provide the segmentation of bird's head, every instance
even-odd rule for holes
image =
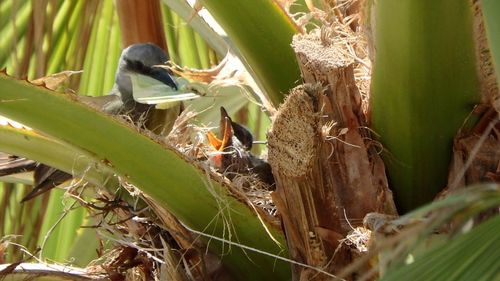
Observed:
[[[143,44],[135,44],[131,45],[122,51],[120,58],[115,80],[119,93],[124,104],[127,105],[135,104],[133,97],[133,89],[130,75],[131,73],[145,75],[155,79],[177,90],[177,86],[167,70],[163,68],[155,67],[153,66],[163,64],[168,60],[168,57],[164,50],[152,43],[145,43]]]
[[[224,107],[220,107],[221,115],[219,130],[221,134],[221,138],[218,138],[214,133],[210,132],[207,135],[209,142],[214,149],[219,152],[228,152],[228,150],[235,150],[239,151],[238,155],[241,155],[241,152],[248,152],[252,148],[253,138],[252,134],[245,128],[241,125],[237,123],[232,121],[230,117]],[[223,166],[222,159],[224,154],[216,154],[213,160],[216,166]]]

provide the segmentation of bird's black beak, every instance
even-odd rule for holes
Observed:
[[[166,69],[158,67],[153,67],[150,76],[151,77],[171,87],[176,90],[178,89],[177,85],[173,80],[173,79],[170,75],[170,74]]]
[[[178,89],[177,85],[171,76],[167,69],[161,68],[162,67],[148,66],[144,65],[142,62],[134,60],[125,59],[126,64],[126,68],[128,71],[133,72],[151,77],[158,81],[159,81],[176,90]]]

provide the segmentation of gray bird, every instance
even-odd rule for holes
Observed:
[[[144,122],[146,127],[158,133],[163,133],[170,131],[176,116],[180,113],[181,108],[159,111],[154,109],[154,105],[149,105],[137,103],[134,99],[133,94],[133,89],[130,74],[140,74],[151,77],[172,88],[177,90],[177,85],[170,75],[167,70],[152,66],[163,64],[168,60],[167,54],[159,47],[150,43],[144,44],[134,44],[123,50],[119,62],[115,78],[115,84],[112,91],[108,95],[100,97],[79,97],[82,102],[110,114],[124,114],[129,116],[134,123],[140,122]],[[29,159],[0,153],[0,176],[34,170],[34,189],[23,198],[21,202],[29,200],[71,179],[72,175]],[[159,125],[169,118],[174,120],[169,120],[169,124]]]

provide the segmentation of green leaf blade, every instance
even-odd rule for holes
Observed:
[[[205,171],[189,162],[174,150],[167,148],[139,133],[131,127],[81,104],[75,102],[67,95],[52,92],[3,75],[0,78],[0,114],[1,114],[90,152],[103,162],[108,163],[113,170],[125,180],[137,186],[191,228],[252,247],[276,255],[287,255],[286,251],[282,248],[284,244],[284,237],[281,231],[272,226],[267,227],[281,245],[272,240],[260,221],[249,207],[229,195],[227,190],[218,182],[210,179]],[[227,261],[231,271],[242,280],[262,280],[270,278],[274,280],[287,280],[291,273],[288,264],[271,257],[232,246],[231,251],[227,252],[227,245],[212,240],[209,245],[215,253],[228,255]]]
[[[290,45],[294,34],[298,33],[299,29],[284,12],[276,1],[268,0],[240,1],[224,0],[204,0],[203,4],[210,12],[227,33],[231,40],[241,53],[244,59],[250,66],[253,74],[263,86],[273,104],[277,107],[283,100],[288,91],[300,82],[301,77],[295,54]]]
[[[434,1],[425,0],[407,1],[390,0],[378,1],[375,7],[376,26],[375,39],[376,56],[372,81],[372,94],[371,99],[373,128],[381,137],[382,143],[387,150],[386,161],[391,188],[395,191],[397,204],[401,212],[406,212],[433,199],[436,194],[446,186],[448,170],[451,155],[453,138],[471,112],[474,106],[479,100],[479,88],[472,32],[472,16],[469,1],[456,1],[452,0]]]

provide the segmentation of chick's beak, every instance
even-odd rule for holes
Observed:
[[[213,132],[207,132],[207,137],[210,144],[217,152],[223,152],[225,148],[231,145],[231,140],[233,135],[233,131],[230,118],[227,116],[221,115],[220,128],[222,135],[220,140]],[[214,165],[218,167],[222,166],[222,154],[218,153],[213,157]]]

